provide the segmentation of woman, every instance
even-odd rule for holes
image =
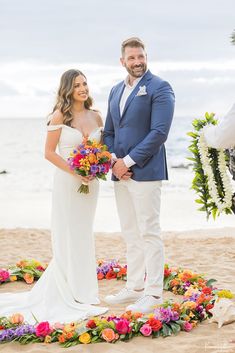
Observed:
[[[52,322],[60,321],[65,322],[84,319],[88,317],[105,313],[109,309],[92,305],[99,304],[95,254],[93,236],[93,225],[98,193],[98,180],[90,178],[78,176],[70,169],[66,161],[73,149],[86,137],[100,141],[102,130],[102,120],[98,113],[91,109],[92,101],[90,96],[86,78],[82,72],[77,70],[68,70],[62,75],[56,103],[48,124],[48,130],[45,148],[45,157],[57,167],[55,175],[52,202],[52,240],[53,258],[45,272],[30,292],[0,295],[0,316],[7,315],[20,311],[28,322],[34,322],[34,316],[39,321],[46,320]],[[81,194],[77,191],[82,182],[89,183],[90,194]],[[56,150],[58,145],[58,154]]]

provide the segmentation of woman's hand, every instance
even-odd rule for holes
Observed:
[[[79,180],[85,183],[88,183],[94,179],[96,178],[93,176],[87,176],[87,177],[76,174],[74,175],[79,178]]]

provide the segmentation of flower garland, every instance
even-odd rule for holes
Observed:
[[[164,271],[164,289],[184,296],[181,303],[170,301],[165,301],[164,304],[157,306],[150,315],[145,315],[138,313],[126,312],[119,316],[112,316],[97,318],[92,318],[83,322],[61,323],[56,323],[52,325],[48,322],[39,322],[34,325],[30,325],[25,322],[23,316],[18,313],[8,317],[0,317],[0,343],[4,343],[14,341],[24,344],[36,342],[41,343],[49,343],[58,342],[64,347],[68,347],[80,344],[85,344],[103,342],[114,343],[118,341],[126,341],[136,336],[140,336],[156,338],[161,336],[165,337],[177,334],[181,331],[189,332],[201,322],[212,316],[210,311],[213,307],[215,302],[218,298],[232,298],[233,294],[227,290],[220,290],[214,286],[215,279],[206,280],[203,275],[193,272],[189,270],[170,266],[166,264]],[[116,261],[98,261],[97,273],[113,271],[115,273],[121,272],[127,266],[122,266]],[[24,260],[25,263],[38,264],[36,260]],[[115,278],[125,279],[123,276],[117,277],[112,276]]]
[[[197,204],[201,204],[200,211],[205,211],[207,214],[207,220],[212,215],[214,219],[223,212],[227,214],[232,214],[232,200],[233,194],[231,182],[227,173],[226,156],[222,149],[218,150],[213,148],[209,148],[206,143],[202,129],[209,124],[217,125],[217,120],[214,119],[214,114],[205,113],[204,119],[195,119],[192,123],[194,130],[193,132],[189,132],[188,134],[192,139],[189,149],[193,156],[187,158],[193,162],[193,169],[195,173],[192,183],[192,189],[194,189],[199,196],[196,200]]]
[[[216,205],[220,213],[226,209],[231,208],[232,204],[232,200],[233,192],[231,183],[227,173],[227,168],[225,160],[225,155],[222,149],[218,149],[218,172],[220,173],[222,181],[222,187],[224,191],[224,197],[222,201],[218,191],[218,188],[210,162],[209,149],[207,145],[205,140],[204,133],[202,133],[199,138],[198,142],[198,146],[201,160],[204,172],[208,178],[208,186],[210,194],[212,200]]]
[[[0,268],[0,284],[17,281],[20,280],[24,281],[28,284],[33,284],[34,280],[38,280],[47,267],[48,265],[33,259],[24,259],[17,263],[16,265],[10,266],[6,269]],[[127,266],[122,266],[118,261],[114,260],[110,261],[98,260],[97,263],[97,280],[109,279],[126,280]]]

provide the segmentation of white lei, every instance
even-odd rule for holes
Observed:
[[[221,201],[216,184],[214,174],[212,168],[210,164],[209,150],[204,137],[204,134],[202,133],[199,138],[198,143],[198,147],[201,161],[203,170],[205,174],[208,178],[208,185],[209,193],[213,202],[215,203],[220,213],[227,208],[231,208],[232,204],[233,189],[232,188],[231,181],[227,173],[227,168],[224,154],[223,149],[218,149],[218,167],[221,178],[224,191],[224,199],[225,200]]]

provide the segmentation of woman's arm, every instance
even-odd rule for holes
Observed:
[[[56,153],[56,148],[58,144],[61,133],[62,126],[59,126],[63,124],[63,117],[61,112],[57,111],[55,111],[52,116],[49,126],[52,125],[58,126],[58,129],[52,130],[47,132],[47,136],[45,146],[45,158],[48,160],[57,167],[63,170],[64,171],[74,175],[75,173],[71,170],[69,166],[63,158]]]
[[[205,126],[202,131],[203,133],[208,146],[215,148],[227,148],[234,147],[235,145],[235,104],[234,104],[231,110],[225,116],[218,125],[215,125]]]
[[[61,112],[59,111],[55,111],[52,116],[49,126],[52,125],[58,126],[58,129],[52,130],[53,131],[48,131],[45,146],[45,158],[48,160],[57,167],[66,172],[78,178],[82,181],[88,182],[90,179],[90,177],[84,177],[77,174],[72,170],[70,168],[66,161],[59,155],[56,152],[56,148],[58,144],[61,133],[62,126],[59,126],[63,124],[63,117]]]

